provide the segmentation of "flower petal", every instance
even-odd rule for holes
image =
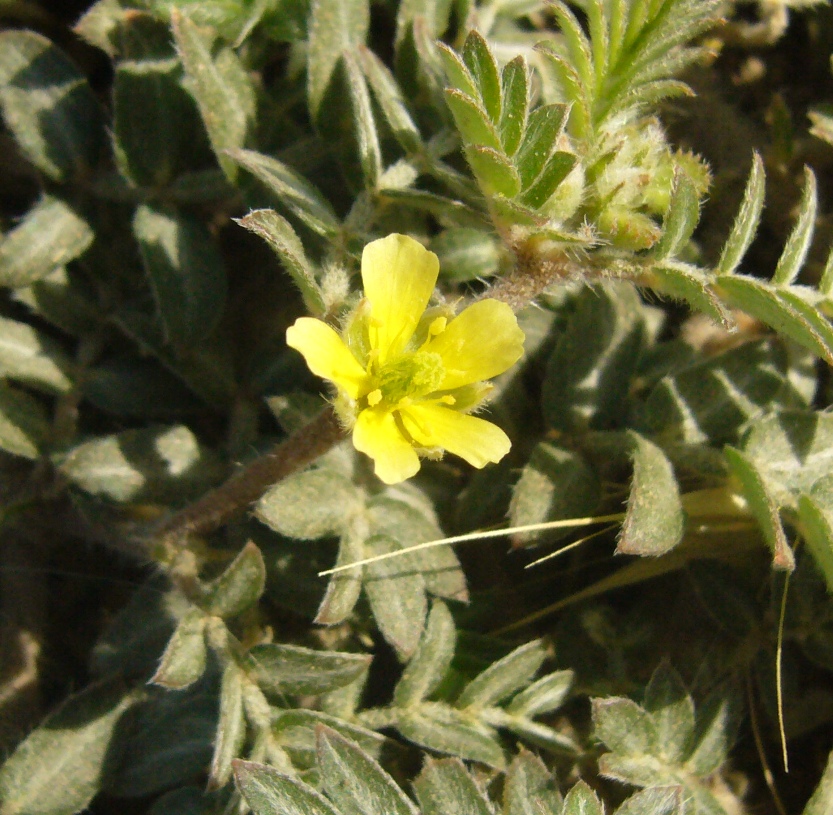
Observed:
[[[322,321],[314,318],[300,317],[286,332],[287,344],[301,353],[304,357],[310,370],[316,375],[332,381],[342,390],[354,399],[361,395],[366,387],[367,374],[334,329]]]
[[[420,466],[418,455],[408,440],[402,435],[392,413],[387,409],[365,409],[360,413],[353,431],[353,443],[355,448],[374,459],[376,475],[385,483],[394,484],[405,480],[416,474]]]
[[[371,305],[370,336],[371,347],[378,350],[380,363],[402,351],[413,335],[432,294],[439,272],[438,257],[409,236],[392,234],[384,238],[374,241],[365,246],[362,257],[362,276],[365,294]]]
[[[522,357],[524,336],[511,309],[507,304],[491,299],[485,299],[471,305],[448,324],[447,328],[429,343],[424,350],[440,354],[447,374],[440,388],[446,390],[489,379],[505,371]]]
[[[481,468],[488,463],[496,463],[507,454],[512,444],[502,429],[488,421],[435,404],[417,404],[400,410],[404,427],[418,445],[429,447],[441,447],[462,458],[475,467]]]

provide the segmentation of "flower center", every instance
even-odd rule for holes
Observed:
[[[371,405],[377,404],[383,399],[392,407],[405,398],[418,398],[437,390],[445,377],[445,371],[439,354],[428,352],[417,352],[409,354],[403,354],[381,366],[375,377],[377,389],[367,396]]]

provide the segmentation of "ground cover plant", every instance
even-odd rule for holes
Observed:
[[[424,0],[102,0],[0,4],[0,287],[0,605],[0,815],[99,813],[310,815],[716,815],[833,813],[833,391],[833,234],[829,202],[833,152],[833,12],[824,2],[685,0]]]

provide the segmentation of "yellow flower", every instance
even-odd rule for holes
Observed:
[[[524,336],[509,305],[492,299],[479,300],[455,317],[450,309],[442,307],[427,309],[440,270],[437,256],[406,235],[393,234],[365,246],[361,270],[365,295],[340,334],[321,320],[302,316],[287,331],[287,344],[301,352],[312,372],[334,383],[338,391],[335,406],[341,421],[352,430],[354,447],[374,459],[376,476],[390,485],[412,477],[419,469],[419,455],[438,458],[445,449],[478,468],[499,460],[510,450],[510,441],[500,427],[469,414],[482,403],[492,386],[485,381],[507,370],[522,357]]]

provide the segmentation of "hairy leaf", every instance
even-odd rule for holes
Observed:
[[[84,254],[92,242],[94,235],[88,223],[63,201],[48,195],[42,198],[17,226],[0,240],[0,286],[18,288],[30,285],[46,277],[57,269]]]
[[[154,683],[170,689],[182,689],[191,685],[199,679],[205,671],[207,659],[207,649],[205,638],[206,617],[203,611],[193,608],[181,619],[161,658],[159,666],[151,681]]]
[[[106,146],[106,135],[102,110],[90,86],[65,54],[44,37],[31,31],[7,30],[0,35],[0,103],[5,121],[27,158],[53,181],[65,181],[85,176],[95,168]]]
[[[220,617],[233,617],[243,612],[255,604],[263,593],[266,579],[266,569],[261,551],[252,541],[248,541],[230,565],[220,576],[205,587],[205,594],[201,602],[206,613]]]
[[[321,104],[339,60],[343,54],[364,43],[369,26],[369,4],[367,0],[312,0],[309,27],[309,38],[307,62],[307,92],[310,111],[314,119],[318,117]]]
[[[325,790],[343,815],[417,815],[417,809],[379,764],[358,747],[329,728],[320,727],[318,731],[318,759],[322,782]]]
[[[0,769],[0,814],[5,815],[72,815],[86,808],[101,787],[106,758],[114,730],[125,712],[136,701],[120,684],[111,682],[91,686],[80,693],[69,698],[21,743]]]
[[[447,672],[454,654],[456,642],[456,631],[452,617],[446,605],[439,601],[435,601],[429,614],[423,636],[413,656],[406,667],[394,690],[393,701],[397,707],[407,707],[423,700],[435,690]]]
[[[281,773],[273,767],[248,761],[236,760],[233,765],[236,783],[255,815],[341,815],[324,797],[313,788],[302,782]]]
[[[133,223],[134,234],[138,242],[145,268],[164,327],[166,340],[178,345],[185,345],[198,341],[211,333],[221,316],[225,304],[227,284],[223,260],[208,230],[200,220],[172,209],[141,205],[136,212]]]
[[[492,808],[463,764],[459,759],[448,759],[436,760],[428,759],[421,773],[414,781],[414,788],[424,815],[492,815]]]
[[[676,478],[671,464],[660,447],[633,431],[628,432],[633,445],[633,475],[626,513],[617,545],[617,553],[658,556],[671,550],[681,541],[685,526],[685,519]]]
[[[320,651],[289,644],[263,643],[252,648],[250,654],[255,662],[255,673],[259,686],[267,693],[280,698],[284,694],[322,694],[350,683],[366,671],[371,661],[371,656],[362,654],[330,651]]]

